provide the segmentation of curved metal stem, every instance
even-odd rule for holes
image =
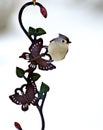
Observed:
[[[19,12],[18,18],[19,22],[20,25],[22,29],[26,35],[31,41],[32,43],[33,40],[31,36],[29,35],[27,31],[24,27],[22,21],[22,15],[25,8],[31,5],[33,5],[33,2],[27,2],[29,3],[25,3],[21,8]]]
[[[43,100],[42,98],[42,102],[40,106],[37,104],[37,106],[36,106],[40,114],[42,123],[42,127],[41,130],[44,130],[45,128],[45,122],[42,110],[43,108],[44,103],[46,96],[46,95],[45,93]]]
[[[29,35],[27,30],[25,28],[22,22],[22,15],[25,8],[31,5],[33,5],[35,4],[32,2],[28,2],[24,4],[21,8],[19,12],[18,17],[19,23],[22,29],[26,35],[30,40],[32,43],[34,42],[35,38],[34,39]],[[40,106],[38,105],[36,105],[37,108],[39,112],[41,117],[42,125],[41,130],[44,130],[45,128],[45,122],[42,110],[44,103],[45,97],[46,99],[46,93],[44,96],[44,100],[43,98],[42,102]],[[42,5],[40,3],[36,2],[35,5],[36,5],[40,7],[41,9]],[[24,77],[26,81],[27,81],[26,77]],[[47,50],[46,49],[46,51],[47,51]],[[22,130],[22,129],[21,128],[21,130]]]
[[[40,114],[42,123],[42,127],[41,130],[44,130],[45,128],[45,122],[43,114],[42,109],[38,104],[37,107],[37,108]]]
[[[30,40],[32,43],[33,41],[33,40],[31,36],[29,35],[22,22],[22,15],[25,8],[31,5],[34,5],[34,3],[32,2],[28,2],[24,4],[21,8],[19,12],[18,18],[19,22],[20,25],[22,29],[26,35]],[[36,2],[35,5],[39,6],[40,8],[42,5],[40,3]]]

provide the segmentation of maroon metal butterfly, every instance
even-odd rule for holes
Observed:
[[[36,42],[32,44],[29,49],[30,53],[25,52],[19,57],[22,58],[23,58],[27,60],[31,63],[30,65],[32,68],[38,66],[39,69],[44,70],[51,70],[57,68],[51,63],[52,61],[50,55],[47,54],[47,48],[44,46],[43,47],[43,42],[42,38],[38,38],[40,39],[34,41]],[[46,50],[43,54],[42,52],[42,49],[45,48]],[[42,57],[45,57],[46,56],[50,59],[45,59]]]
[[[27,111],[29,107],[30,104],[35,105],[37,105],[38,101],[38,99],[35,95],[37,94],[37,89],[35,84],[34,83],[31,83],[27,84],[22,85],[22,87],[20,88],[16,88],[15,90],[15,94],[9,96],[9,97],[12,101],[13,102],[18,105],[22,105],[22,107],[21,107],[23,111]]]

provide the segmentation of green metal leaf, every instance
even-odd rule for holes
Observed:
[[[24,77],[25,71],[22,69],[18,67],[16,67],[16,75],[20,78]]]
[[[33,73],[31,77],[31,78],[33,81],[37,81],[40,77],[40,74],[36,73]]]
[[[36,31],[36,36],[39,36],[47,33],[46,32],[45,30],[41,28],[37,28]]]
[[[36,29],[32,27],[29,27],[28,33],[31,37],[32,35],[36,37],[37,36],[39,36],[47,33],[46,32],[44,29],[40,28],[36,28]]]
[[[44,94],[46,94],[49,90],[49,86],[46,84],[42,82],[39,93],[38,95],[39,99],[43,99],[44,98]]]
[[[49,86],[46,84],[42,82],[40,90],[40,92],[45,93],[47,93],[49,90]]]
[[[30,36],[33,35],[35,36],[36,34],[36,29],[32,27],[29,27],[28,33]]]

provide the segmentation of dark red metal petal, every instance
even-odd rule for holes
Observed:
[[[45,7],[41,6],[40,9],[41,14],[46,18],[47,16],[47,11]]]
[[[18,122],[14,122],[14,126],[19,130],[22,130],[21,126]]]

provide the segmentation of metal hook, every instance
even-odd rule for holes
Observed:
[[[36,4],[36,0],[33,0],[34,7]]]

